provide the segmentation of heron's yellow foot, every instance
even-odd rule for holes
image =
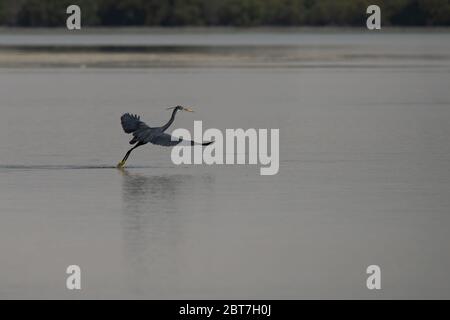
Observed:
[[[123,168],[125,164],[125,161],[121,161],[117,164],[117,168]]]

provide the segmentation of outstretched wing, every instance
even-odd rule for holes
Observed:
[[[156,145],[164,146],[168,146],[168,147],[177,145],[183,142],[184,145],[190,145],[192,146],[197,144],[201,145],[206,146],[214,142],[212,141],[210,142],[198,143],[188,140],[184,140],[181,138],[174,138],[172,142],[172,136],[163,132],[162,132],[161,128],[152,128],[150,127],[142,121],[141,121],[139,116],[127,113],[122,115],[121,120],[122,126],[125,133],[133,133],[133,139],[129,142],[132,144],[139,142],[144,144],[149,142]]]
[[[163,146],[174,146],[179,144],[184,140],[181,138],[174,138],[174,141],[172,141],[172,136],[168,134],[164,133],[161,134],[156,136],[151,139],[150,142],[153,144]]]
[[[144,122],[140,121],[140,117],[137,115],[135,115],[128,113],[121,115],[121,124],[123,129],[125,133],[132,133],[138,130],[139,129],[143,130],[141,129],[149,128]]]

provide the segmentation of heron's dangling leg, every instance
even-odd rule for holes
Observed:
[[[118,163],[117,168],[123,168],[129,156],[133,150],[140,146],[144,144],[144,143],[139,142],[139,143],[134,146],[134,147],[127,151],[127,152],[123,159]]]

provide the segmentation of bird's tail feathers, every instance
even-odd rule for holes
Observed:
[[[198,143],[194,141],[189,141],[189,142],[191,146],[198,145],[207,146],[215,142],[214,141],[214,140],[206,142]]]
[[[188,140],[182,140],[180,144],[186,146],[192,146],[196,145],[207,146],[213,143],[215,142],[213,141],[215,140],[206,142],[198,143],[194,141]]]

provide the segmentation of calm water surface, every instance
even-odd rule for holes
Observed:
[[[448,60],[444,59],[431,67],[423,67],[431,59],[424,54],[422,67],[377,68],[352,67],[276,68],[151,68],[145,69],[7,68],[0,71],[0,298],[384,298],[450,298],[449,269],[450,213],[450,77]],[[158,126],[171,116],[165,107],[176,104],[196,105],[196,114],[180,113],[173,128],[193,128],[193,120],[202,120],[204,128],[280,128],[280,172],[274,176],[259,176],[259,166],[174,166],[170,160],[170,149],[154,146],[141,147],[130,157],[128,169],[121,171],[113,168],[127,150],[129,138],[121,130],[119,119],[123,112],[139,113],[147,123]],[[82,268],[82,291],[73,293],[65,289],[65,268],[73,263]],[[374,292],[366,289],[366,266],[377,263],[382,269],[382,291]],[[442,41],[428,41],[424,51],[441,52]],[[339,33],[328,37],[332,43],[339,42]],[[377,40],[378,50],[383,51],[383,40]],[[421,35],[409,36],[413,45]]]

